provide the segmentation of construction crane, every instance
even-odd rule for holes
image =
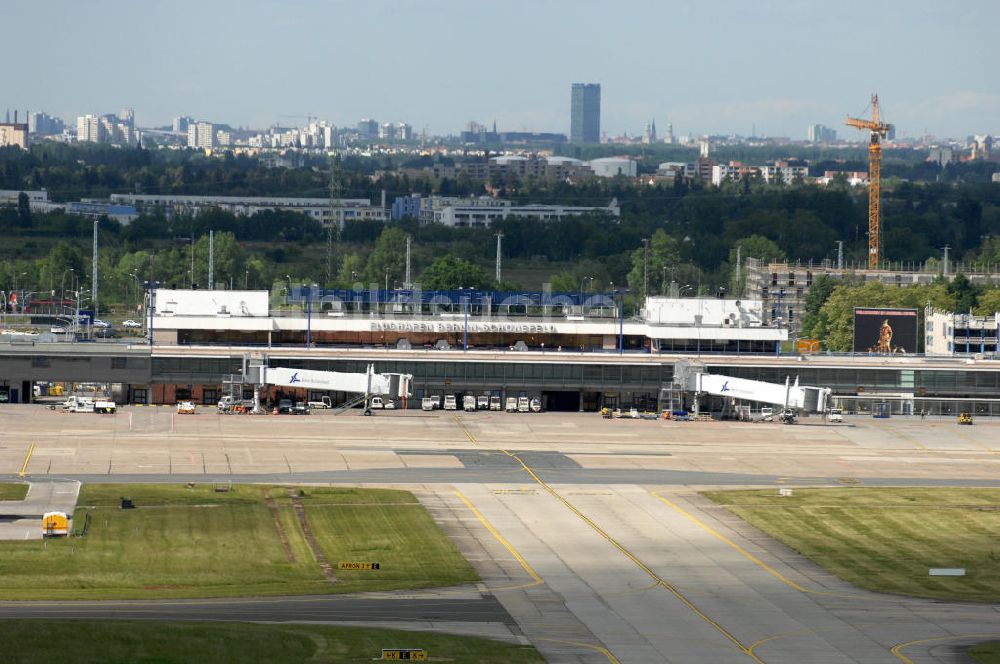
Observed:
[[[880,261],[880,174],[882,154],[880,141],[887,136],[891,128],[890,124],[885,123],[881,120],[878,95],[873,93],[871,102],[872,116],[871,120],[848,117],[846,121],[846,125],[863,130],[869,130],[870,140],[868,151],[870,168],[869,181],[869,269],[877,269]]]

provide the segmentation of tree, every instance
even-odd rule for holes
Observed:
[[[1000,288],[991,288],[980,295],[977,306],[975,310],[975,315],[986,316],[991,316],[1000,311]]]
[[[821,274],[814,281],[804,299],[804,306],[802,328],[803,336],[809,337],[813,335],[813,328],[817,326],[821,313],[821,309],[837,286],[837,281],[829,275]]]
[[[32,224],[32,218],[29,199],[26,193],[22,191],[18,194],[17,205],[18,224],[23,228],[29,228]]]
[[[740,256],[742,265],[746,265],[746,259],[752,257],[765,262],[780,262],[786,260],[786,254],[775,242],[765,236],[754,234],[734,242],[729,254],[729,263],[735,266],[736,260],[737,247],[740,248]]]
[[[651,291],[658,291],[657,285],[663,281],[659,276],[665,270],[675,269],[681,260],[680,253],[677,240],[668,234],[662,229],[657,229],[653,234],[649,242],[648,257],[647,261],[645,247],[637,248],[632,254],[632,268],[627,277],[629,288],[639,301],[643,301],[647,294],[643,291],[644,279],[648,275]]]
[[[464,259],[451,256],[445,256],[435,260],[420,276],[421,287],[426,290],[452,290],[460,288],[471,288],[479,290],[492,289],[496,284],[482,268]]]
[[[977,302],[979,291],[969,280],[964,274],[958,273],[946,287],[946,291],[950,297],[954,299],[954,307],[952,311],[963,313],[967,313],[975,308]]]
[[[365,273],[367,280],[383,285],[387,280],[390,287],[393,280],[402,279],[405,266],[405,255],[406,235],[400,228],[388,228],[381,233],[371,254],[368,259]]]

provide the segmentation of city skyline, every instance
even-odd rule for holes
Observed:
[[[10,6],[11,23],[25,26],[7,37],[13,52],[31,54],[7,72],[0,107],[45,111],[64,119],[131,106],[139,126],[161,126],[182,115],[235,126],[303,125],[307,114],[330,120],[340,127],[355,125],[360,118],[411,122],[415,133],[456,134],[469,121],[496,122],[502,129],[570,133],[569,85],[580,80],[602,84],[601,126],[607,135],[640,134],[650,119],[680,135],[705,133],[803,137],[810,124],[825,124],[851,139],[843,118],[863,113],[871,92],[879,92],[886,119],[899,127],[900,135],[953,137],[1000,132],[1000,89],[990,68],[1000,50],[990,31],[1000,17],[1000,6],[985,0],[967,2],[960,12],[931,2],[842,3],[836,6],[731,3],[716,11],[687,1],[670,4],[637,2],[615,11],[596,3],[549,2],[531,6],[531,21],[522,21],[519,13],[447,0],[426,3],[376,2],[361,6],[302,0],[293,7],[265,2],[132,6],[116,0],[97,0],[94,12],[74,13],[72,3],[56,0],[43,6]],[[100,20],[127,8],[133,24],[125,27]],[[218,31],[218,27],[248,21],[258,30]],[[71,62],[85,49],[88,75]],[[370,26],[374,29],[339,30],[342,25]],[[505,49],[505,58],[488,57],[497,47]],[[150,39],[150,31],[172,38]]]

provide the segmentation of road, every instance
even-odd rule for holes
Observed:
[[[140,409],[111,418],[30,417],[23,411],[0,409],[0,468],[15,470],[24,467],[28,438],[37,442],[27,466],[33,481],[55,478],[108,482],[246,481],[393,485],[412,489],[479,572],[487,591],[482,598],[462,596],[475,620],[455,619],[448,607],[462,611],[455,599],[336,598],[322,605],[320,621],[362,616],[397,624],[458,625],[525,637],[553,662],[962,662],[958,644],[1000,637],[998,606],[939,602],[879,595],[852,588],[698,496],[697,489],[718,486],[972,485],[1000,487],[1000,424],[984,423],[961,429],[948,420],[857,420],[846,426],[810,426],[604,421],[593,415],[385,414],[370,418],[226,418],[208,413],[185,419],[159,409]],[[245,600],[213,600],[193,608],[196,616],[217,619],[309,620],[298,598],[247,605]],[[0,617],[23,610],[79,611],[105,617],[123,608],[90,603],[84,605],[0,605]],[[189,616],[188,607],[141,606],[145,617]]]

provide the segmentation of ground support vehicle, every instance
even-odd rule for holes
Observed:
[[[463,410],[466,412],[474,412],[477,408],[477,404],[476,397],[471,395],[466,395],[463,399]]]

